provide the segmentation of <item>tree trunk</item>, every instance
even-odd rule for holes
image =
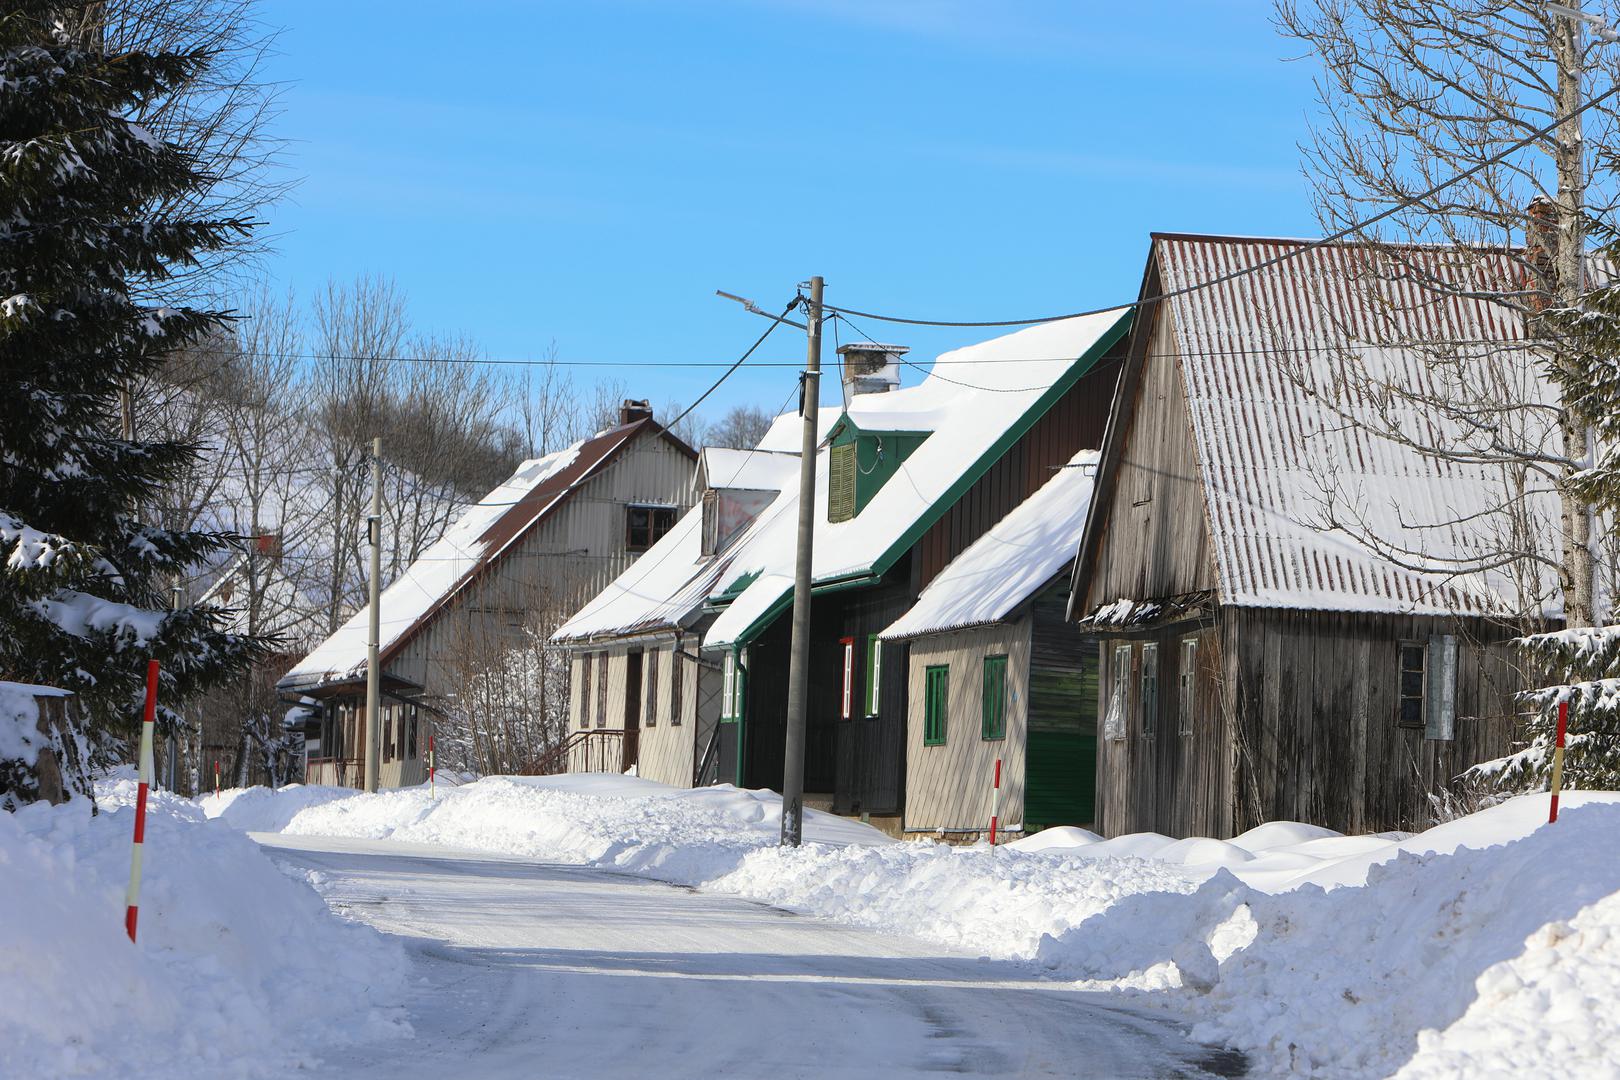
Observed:
[[[1566,311],[1580,306],[1584,291],[1586,177],[1581,117],[1575,113],[1582,106],[1581,49],[1583,31],[1574,19],[1556,19],[1553,44],[1558,74],[1556,112],[1569,117],[1556,132],[1554,156],[1557,175],[1556,219],[1557,239],[1553,262],[1555,304]],[[1596,614],[1594,588],[1595,561],[1591,549],[1592,516],[1590,507],[1569,490],[1567,473],[1561,488],[1563,583],[1565,622],[1567,626],[1591,625]],[[1562,452],[1567,459],[1589,466],[1591,461],[1589,432],[1563,401]],[[1566,352],[1554,361],[1568,367],[1576,366]]]

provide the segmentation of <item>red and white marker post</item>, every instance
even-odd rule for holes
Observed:
[[[221,781],[220,764],[217,758],[214,764],[214,770],[215,788],[216,800],[221,795]]]
[[[989,842],[993,850],[997,842],[999,810],[999,794],[1001,775],[1002,760],[998,757],[995,762],[992,792],[992,811],[990,826]]]
[[[1559,701],[1551,783],[1551,791],[1549,823],[1555,823],[1558,818],[1559,799],[1566,742],[1568,713],[1568,701]]]
[[[428,738],[428,768],[430,780],[430,798],[436,798],[436,788],[435,779],[436,769],[434,736],[430,734]]]
[[[126,896],[127,904],[125,924],[128,935],[133,943],[136,936],[147,802],[153,767],[153,740],[159,669],[159,661],[151,660],[148,666],[146,691],[138,765],[138,786],[130,879]]]

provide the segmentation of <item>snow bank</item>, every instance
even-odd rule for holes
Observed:
[[[780,803],[772,793],[720,788],[681,791],[636,778],[587,776],[543,779],[490,778],[430,798],[424,789],[342,797],[306,789],[233,799],[273,822],[278,799],[288,803],[287,833],[400,839],[621,869],[736,895],[867,928],[913,935],[996,958],[1027,960],[1087,988],[1116,990],[1131,1005],[1162,1007],[1195,1022],[1194,1036],[1249,1051],[1256,1075],[1437,1078],[1508,1074],[1620,1075],[1620,797],[1618,793],[1571,793],[1559,824],[1545,826],[1546,796],[1526,796],[1414,836],[1347,837],[1299,823],[1272,822],[1228,841],[1140,834],[1105,840],[1080,829],[1052,830],[998,849],[893,842],[856,822],[810,813],[801,850],[776,848]]]
[[[34,803],[0,820],[0,1076],[76,1077],[269,1076],[317,1063],[322,1048],[347,1040],[409,1033],[388,1002],[402,987],[407,966],[401,949],[367,927],[338,920],[308,885],[284,876],[245,835],[207,821],[194,806],[158,793],[149,805],[138,946],[130,944],[123,927],[133,816],[133,784],[120,780],[97,789],[102,813],[92,818],[82,801],[54,807]]]

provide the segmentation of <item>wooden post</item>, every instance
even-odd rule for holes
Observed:
[[[799,501],[786,714],[780,845],[797,847],[801,844],[807,702],[810,653],[810,632],[816,457],[819,436],[818,422],[824,278],[816,276],[810,279],[810,296],[807,308],[807,360],[802,393],[802,424]]]
[[[1558,707],[1558,715],[1552,769],[1549,823],[1557,822],[1567,732],[1568,700],[1560,700]]]
[[[138,785],[133,837],[131,870],[126,896],[126,931],[131,941],[135,943],[141,880],[143,867],[144,831],[149,790],[152,775],[155,714],[159,668],[158,661],[150,660],[148,666],[146,692],[138,761]]]

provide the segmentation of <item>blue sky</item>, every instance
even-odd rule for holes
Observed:
[[[263,20],[283,31],[269,74],[286,85],[278,124],[299,189],[266,216],[278,238],[268,275],[306,294],[327,277],[382,272],[398,280],[423,328],[471,335],[495,358],[539,357],[554,340],[562,360],[676,362],[734,360],[765,324],[713,294],[720,287],[778,309],[809,274],[823,274],[830,303],[937,318],[990,319],[1086,308],[1135,297],[1150,230],[1302,235],[1315,231],[1296,147],[1310,119],[1312,64],[1283,62],[1298,49],[1273,33],[1265,0],[1143,4],[973,0],[594,0],[571,3],[264,0]],[[652,367],[604,372],[656,401],[690,400],[715,374],[701,369]],[[742,371],[703,410],[712,416],[738,401],[775,408],[792,388],[789,370]],[[911,345],[917,360],[994,333],[871,326],[874,335]],[[801,361],[802,334],[778,331],[758,359]]]

